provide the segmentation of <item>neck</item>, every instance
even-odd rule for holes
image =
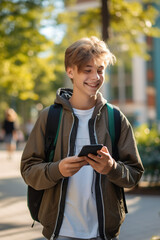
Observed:
[[[92,96],[89,98],[83,99],[83,101],[80,97],[80,99],[76,96],[73,94],[69,101],[70,101],[71,104],[73,108],[79,109],[82,110],[86,110],[90,109],[95,106],[97,98],[95,97],[97,96]]]

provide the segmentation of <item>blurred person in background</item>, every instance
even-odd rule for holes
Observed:
[[[25,125],[25,137],[27,141],[28,139],[30,134],[33,128],[34,124],[30,118]]]
[[[17,115],[14,109],[10,108],[8,109],[7,109],[5,113],[5,117],[4,121],[2,125],[2,129],[4,137],[4,141],[6,145],[6,149],[8,153],[8,158],[11,159],[14,151],[16,150],[17,133],[16,129],[15,124],[17,117]]]

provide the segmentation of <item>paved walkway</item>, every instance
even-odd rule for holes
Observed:
[[[160,236],[160,195],[158,196],[144,196],[132,195],[128,194],[127,197],[127,203],[129,212],[126,217],[124,224],[123,224],[121,229],[120,240],[150,240],[154,235]]]
[[[26,186],[21,177],[19,171],[20,159],[22,152],[18,150],[14,155],[12,160],[7,159],[7,155],[5,151],[0,151],[0,239],[3,240],[44,240],[44,239],[41,233],[42,229],[40,224],[36,223],[34,227],[35,228],[31,228],[32,222],[33,222],[29,214],[26,201]],[[129,210],[129,215],[128,213],[126,219],[121,229],[120,240],[150,240],[152,236],[156,235],[160,235],[160,196],[143,196],[133,195],[127,194],[127,202]]]

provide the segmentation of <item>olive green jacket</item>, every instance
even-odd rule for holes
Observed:
[[[45,152],[44,145],[46,123],[48,114],[48,108],[44,109],[41,113],[37,121],[29,138],[23,153],[21,163],[21,173],[26,184],[38,190],[45,190],[41,204],[39,214],[39,220],[43,226],[43,234],[48,240],[53,235],[57,236],[59,232],[62,223],[65,204],[65,199],[68,183],[68,178],[64,178],[59,171],[59,162],[65,157],[74,155],[74,147],[77,129],[78,125],[78,121],[68,100],[72,94],[72,90],[68,89],[59,89],[57,92],[57,96],[55,102],[63,105],[63,110],[61,123],[53,162],[45,163]],[[96,172],[95,171],[96,178],[95,185],[97,208],[99,228],[99,232],[102,239],[111,239],[119,234],[120,227],[125,218],[125,214],[124,203],[122,193],[122,188],[130,188],[136,185],[140,179],[144,170],[137,149],[131,125],[121,111],[121,131],[118,146],[119,158],[111,171],[106,175],[102,175]],[[105,100],[99,92],[98,97],[92,117],[89,121],[89,131],[91,143],[98,143],[106,145],[111,155],[112,153],[112,145],[110,136],[108,130],[108,114]]]

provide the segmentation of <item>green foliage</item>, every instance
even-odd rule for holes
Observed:
[[[66,33],[60,44],[61,47],[62,45],[64,49],[70,45],[70,43],[75,41],[82,37],[86,36],[90,36],[95,35],[99,37],[100,37],[101,33],[100,32],[100,9],[91,9],[84,13],[80,13],[76,11],[66,11],[59,14],[57,18],[57,24],[64,25],[66,26]]]
[[[117,51],[117,55],[121,55],[126,52],[128,52],[130,56],[134,56],[136,54],[140,55],[146,59],[149,57],[146,52],[147,48],[146,45],[140,38],[142,35],[147,36],[156,37],[160,37],[160,29],[154,26],[159,13],[155,7],[148,1],[128,1],[120,0],[116,1],[116,0],[109,1],[110,17],[111,15],[110,26],[111,38],[109,44]]]
[[[36,82],[41,83],[47,84],[51,81],[55,80],[54,70],[54,66],[52,56],[48,56],[47,51],[52,53],[51,48],[53,48],[53,43],[40,33],[40,30],[43,26],[43,21],[51,17],[51,11],[53,11],[53,6],[49,2],[45,0],[41,1],[34,0],[24,1],[8,1],[2,0],[0,7],[0,23],[1,21],[0,30],[0,60],[1,64],[0,73],[0,85],[1,89],[11,96],[16,97],[22,100],[30,99],[37,100],[39,97],[38,91],[36,91]],[[44,53],[42,57],[40,56]]]
[[[116,0],[108,0],[108,4],[110,15],[110,26],[109,31],[110,39],[108,40],[108,44],[112,49],[117,57],[123,57],[126,53],[131,56],[137,54],[147,59],[149,57],[146,52],[146,44],[139,39],[143,35],[145,36],[160,37],[160,29],[154,26],[159,13],[153,3],[160,4],[157,0],[150,1],[146,0],[138,1]],[[69,41],[67,42],[73,41],[72,42],[83,36],[90,36],[94,35],[99,37],[101,36],[102,22],[101,10],[101,6],[96,8],[87,9],[83,12],[79,12],[71,8],[71,5],[74,6],[75,1],[71,1],[69,4],[69,9],[58,16],[57,23],[60,24],[66,25],[66,35],[63,37]]]
[[[140,126],[135,129],[135,135],[137,143],[137,144],[141,145],[150,146],[159,146],[160,144],[160,135],[156,126],[156,125],[154,126],[150,129],[147,124],[144,124]]]
[[[154,175],[157,171],[159,174],[160,170],[160,133],[159,133],[156,125],[154,126],[150,129],[147,124],[145,124],[135,129],[135,135],[138,146],[139,152],[142,159],[143,164],[145,169],[145,174],[149,174]]]
[[[4,112],[7,107],[13,107],[18,113],[24,121],[29,118],[31,108],[35,108],[35,105],[40,102],[44,107],[53,103],[56,90],[62,82],[55,83],[56,75],[55,77],[56,66],[54,61],[56,57],[54,54],[55,44],[40,32],[47,25],[52,24],[54,10],[53,1],[51,0],[14,0],[16,1],[8,0],[2,0],[0,6],[0,60],[1,64],[0,71],[0,120],[1,122],[4,116]]]

